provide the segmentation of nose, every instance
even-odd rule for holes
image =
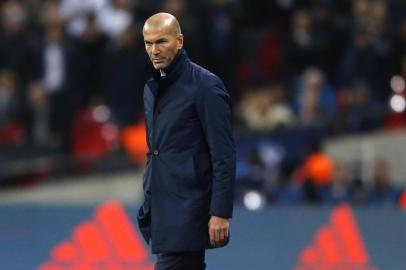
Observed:
[[[153,55],[156,55],[160,53],[159,46],[156,44],[152,44],[152,46],[151,51]]]

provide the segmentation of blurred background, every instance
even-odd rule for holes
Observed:
[[[406,260],[400,251],[406,247],[406,63],[406,1],[400,0],[223,0],[198,1],[176,0],[0,0],[0,257],[6,270],[151,269],[147,246],[134,239],[134,254],[115,257],[106,251],[105,257],[87,254],[83,238],[93,243],[90,250],[100,250],[90,228],[81,226],[88,218],[106,217],[114,228],[127,227],[131,236],[138,235],[134,221],[142,196],[142,176],[147,148],[142,104],[143,86],[149,75],[148,59],[144,49],[142,27],[146,18],[158,11],[170,12],[179,19],[185,39],[185,47],[190,58],[220,76],[231,93],[237,152],[237,171],[233,241],[230,247],[208,254],[209,269],[375,269],[406,269]],[[127,259],[141,262],[136,265],[128,265]],[[60,245],[65,239],[69,245]]]

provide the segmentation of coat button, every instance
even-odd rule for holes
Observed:
[[[158,150],[154,150],[153,153],[155,156],[158,156],[159,153]]]

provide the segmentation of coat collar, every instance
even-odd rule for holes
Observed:
[[[187,61],[188,61],[188,57],[185,50],[181,49],[182,50],[179,50],[177,54],[173,60],[167,68],[161,72],[160,70],[153,70],[152,76],[155,81],[167,84],[170,84],[176,80],[180,75],[184,69],[184,67]]]

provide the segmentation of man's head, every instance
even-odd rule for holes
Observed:
[[[183,46],[183,36],[177,19],[172,15],[168,13],[157,13],[146,20],[143,29],[143,34],[146,51],[155,69],[163,69],[167,68],[175,57],[177,53]]]

